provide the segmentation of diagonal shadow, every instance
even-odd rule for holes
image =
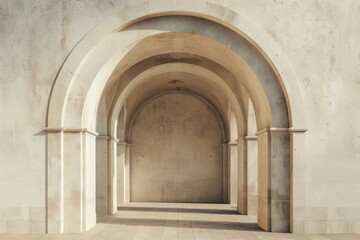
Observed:
[[[182,228],[205,229],[210,229],[214,230],[218,229],[225,230],[235,230],[263,232],[265,231],[258,227],[256,223],[243,223],[239,222],[217,221],[208,221],[186,220],[177,220],[161,219],[157,219],[145,218],[147,219],[139,218],[106,218],[99,221],[98,223],[116,224],[120,224],[128,226],[139,226],[162,227],[171,227]]]
[[[168,212],[189,213],[210,214],[217,214],[236,215],[240,215],[236,210],[228,209],[205,209],[185,208],[168,208],[148,207],[142,207],[126,206],[122,206],[117,208],[118,211],[133,211],[154,212]]]

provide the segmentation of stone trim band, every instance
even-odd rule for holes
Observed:
[[[300,133],[304,133],[309,130],[307,129],[302,129],[286,128],[265,128],[255,133],[256,137],[257,136],[261,135],[265,133],[278,132],[278,133],[283,132]]]
[[[86,128],[62,128],[64,127],[58,128],[53,128],[47,127],[43,130],[46,132],[65,132],[82,133],[86,133],[91,135],[97,137],[100,135],[96,132],[91,131]]]

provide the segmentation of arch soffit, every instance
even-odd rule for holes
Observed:
[[[169,53],[167,54],[161,54],[150,57],[136,63],[126,70],[119,70],[121,63],[119,65],[114,71],[110,78],[101,98],[101,106],[108,108],[98,113],[98,119],[102,117],[102,124],[108,120],[109,113],[112,108],[110,105],[118,98],[126,84],[143,71],[163,64],[176,63],[182,63],[190,65],[199,66],[210,70],[216,69],[216,73],[220,78],[228,80],[231,88],[239,93],[238,95],[240,104],[246,100],[247,100],[248,96],[244,90],[240,89],[235,89],[236,83],[235,77],[223,67],[210,59],[204,58],[205,57],[184,53]],[[97,124],[97,130],[104,133],[107,132],[107,127]],[[174,68],[177,71],[181,71],[181,69]],[[170,75],[169,78],[174,78],[175,76]],[[130,62],[128,59],[126,63]]]
[[[195,65],[183,63],[168,63],[153,67],[141,72],[135,77],[122,89],[121,93],[117,98],[110,114],[108,126],[109,126],[109,131],[111,136],[116,136],[117,122],[121,109],[126,99],[131,95],[137,91],[135,89],[144,88],[149,79],[157,81],[157,78],[161,78],[169,73],[181,80],[184,76],[189,77],[192,79],[205,81],[215,88],[229,100],[229,104],[235,109],[240,111],[235,111],[239,127],[238,126],[240,136],[244,136],[246,132],[246,116],[241,110],[244,108],[240,104],[231,88],[227,85],[223,83],[220,77],[208,69]],[[212,101],[212,105],[220,109],[219,106]],[[225,112],[218,111],[225,118]],[[205,94],[197,91],[206,98],[209,99]],[[149,87],[150,95],[152,90]]]
[[[47,127],[61,127],[63,124],[63,109],[66,102],[66,96],[71,88],[72,82],[75,77],[74,71],[80,66],[82,61],[90,50],[106,36],[114,31],[118,31],[131,24],[139,21],[157,16],[176,15],[189,15],[211,20],[223,25],[235,31],[245,38],[259,50],[268,61],[273,68],[281,84],[286,90],[285,95],[287,100],[295,111],[289,111],[292,125],[302,129],[304,125],[303,109],[301,91],[296,80],[294,73],[282,51],[278,47],[264,31],[239,14],[224,6],[202,0],[197,2],[196,7],[192,6],[190,10],[186,4],[167,2],[165,7],[161,1],[148,1],[148,8],[134,9],[133,11],[126,9],[125,14],[121,14],[112,17],[98,26],[83,38],[70,54],[59,73],[54,86],[50,100],[48,112]]]
[[[120,51],[119,50],[120,54],[114,56],[110,58],[110,59],[101,70],[94,71],[95,68],[100,65],[98,60],[92,63],[84,69],[81,69],[86,72],[88,70],[93,73],[91,74],[87,73],[86,75],[81,78],[83,81],[78,81],[81,86],[77,88],[81,91],[71,95],[76,98],[75,99],[75,100],[68,102],[70,106],[66,109],[69,113],[73,113],[73,115],[75,115],[80,112],[81,112],[82,106],[82,101],[79,101],[79,95],[81,98],[81,96],[86,94],[91,97],[86,98],[88,99],[86,100],[90,100],[87,105],[85,102],[84,110],[83,113],[90,112],[97,112],[97,110],[92,109],[92,111],[88,109],[95,108],[99,105],[98,104],[97,99],[99,99],[101,94],[101,90],[99,94],[98,88],[99,89],[103,89],[103,87],[107,82],[108,79],[111,72],[113,72],[114,67],[120,59],[122,59],[125,53],[130,50],[126,46],[124,51]],[[132,65],[139,61],[139,56],[142,55],[148,51],[145,50],[134,54],[133,50],[129,51],[132,52],[137,58],[130,60],[132,59],[127,58],[127,61],[123,61],[125,65],[120,65],[124,68],[125,68]],[[89,93],[80,92],[87,88],[84,84],[85,81],[86,83],[86,79],[93,79],[96,78],[97,80],[96,84],[91,85]],[[159,54],[161,55],[162,50],[164,54],[168,54],[169,49],[171,49],[171,44],[172,44],[170,41],[170,45],[166,47],[160,47],[160,50],[154,51],[154,48],[153,50],[153,54]],[[74,123],[71,121],[78,121],[77,125],[80,125],[79,120],[81,118],[68,118],[71,120],[67,121],[67,126],[68,126]],[[119,71],[120,72],[124,70],[120,66],[120,71],[118,67],[114,72],[117,74],[112,73],[112,77],[114,74],[115,76],[116,81],[118,77],[116,74],[120,75]],[[237,81],[233,81],[232,87],[235,91],[238,87],[239,89]],[[186,48],[189,49],[193,48],[191,42],[188,42]],[[232,74],[222,75],[227,77],[225,78],[228,79],[233,79],[234,77],[229,76]],[[247,95],[244,90],[240,96],[240,97],[244,97],[246,95],[247,97]],[[87,117],[91,115],[92,114],[83,114],[83,117]],[[242,76],[247,74],[239,73],[234,75],[236,75]],[[224,67],[218,64],[217,68],[222,67],[220,68],[225,69]],[[106,96],[112,95],[107,92],[108,91],[103,91],[106,92]],[[90,117],[91,121],[89,122],[93,122],[94,117]],[[146,43],[144,48],[145,49],[146,49],[150,47],[146,45]],[[177,33],[178,37],[182,35],[183,34]],[[246,61],[242,61],[243,64],[246,65]],[[190,36],[195,37],[197,37],[192,34],[190,34]],[[182,49],[178,49],[178,51],[185,51]],[[235,54],[231,54],[235,58],[236,58]],[[96,75],[96,77],[92,77],[92,74]],[[85,126],[89,127],[89,124],[85,124]],[[163,36],[161,35],[155,35],[155,37],[159,36]],[[151,39],[151,37],[147,37],[149,38],[144,38],[147,39]],[[143,44],[143,40],[139,42]],[[216,43],[216,40],[211,42]],[[185,53],[181,53],[182,55],[187,54]],[[195,40],[199,40],[200,39],[195,39],[194,42],[196,42]],[[246,68],[251,70],[250,67]],[[211,46],[210,42],[208,42],[210,46]],[[219,47],[222,44],[218,44]],[[173,49],[174,52],[177,49]],[[99,71],[98,75],[96,72]],[[199,54],[204,54],[204,52]],[[223,51],[219,51],[219,53],[222,52]],[[91,87],[92,89],[94,91],[91,91]],[[79,108],[79,104],[81,105]],[[76,128],[76,124],[74,124],[75,126]],[[251,75],[255,76],[254,74]],[[90,82],[91,84],[91,81],[87,81]],[[206,54],[206,49],[205,52]],[[123,82],[125,81],[120,81]],[[240,91],[241,93],[241,88]],[[84,122],[86,121],[81,121]]]
[[[164,33],[145,38],[138,43],[135,48],[128,53],[129,58],[127,58],[122,62],[126,65],[134,65],[139,61],[159,55],[177,53],[187,54],[204,57],[218,63],[221,68],[213,72],[219,73],[223,69],[227,69],[231,74],[235,80],[231,83],[232,78],[227,77],[221,80],[230,86],[233,91],[240,91],[236,95],[240,98],[248,95],[244,92],[246,91],[241,92],[241,85],[245,88],[247,92],[252,94],[250,97],[255,100],[255,108],[262,114],[257,118],[259,129],[271,126],[271,118],[270,107],[265,93],[256,75],[244,60],[243,60],[225,46],[211,39],[196,35],[187,33],[171,33],[170,40],[167,36],[167,33]],[[122,66],[113,71],[116,73],[110,78],[109,82],[116,81],[126,69]],[[200,48],[194,47],[194,43],[197,43],[202,42],[207,48]],[[122,78],[121,84],[126,84],[126,78]],[[130,73],[131,78],[135,76],[139,73]],[[239,102],[247,102],[245,99],[238,99]],[[178,40],[182,44],[173,44]],[[136,68],[135,68],[136,71],[142,71]],[[242,109],[246,109],[246,105]],[[85,114],[85,116],[89,116],[89,114]],[[92,125],[90,121],[88,125]],[[95,93],[89,95],[93,96]]]

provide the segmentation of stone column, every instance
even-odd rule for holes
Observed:
[[[247,208],[248,206],[248,212],[246,212],[250,215],[256,215],[257,213],[258,199],[258,150],[257,137],[255,136],[248,136],[246,137],[247,143],[247,168],[248,166],[247,173],[247,193],[248,203]]]
[[[108,169],[108,199],[108,214],[112,214],[116,212],[117,210],[117,143],[120,141],[112,137],[110,139],[109,137],[109,142]]]
[[[83,231],[86,231],[96,225],[96,184],[95,186],[96,180],[96,135],[87,131],[83,133],[83,146],[84,168],[83,189],[84,187],[83,204],[84,208],[83,213]]]
[[[263,129],[257,133],[258,137],[258,155],[259,159],[258,166],[258,174],[259,178],[258,185],[259,194],[258,211],[258,225],[266,231],[277,232],[290,232],[290,146],[290,133],[289,129],[271,129]]]
[[[63,219],[64,215],[63,210],[63,172],[64,168],[63,159],[63,135],[62,128],[57,129],[46,129],[47,133],[47,189],[48,187],[47,196],[47,233],[63,233]]]
[[[237,205],[238,195],[238,143],[236,142],[231,142],[227,145],[229,146],[230,162],[230,167],[229,165],[230,171],[230,204],[233,205]]]
[[[239,213],[245,215],[247,214],[247,161],[247,141],[245,138],[241,138],[237,140],[238,146],[238,193],[237,208]]]
[[[96,224],[95,201],[95,134],[83,129],[68,129],[64,131],[64,169],[63,173],[64,185],[64,232],[69,233],[76,233],[88,230]]]
[[[291,209],[290,207],[291,220],[290,231],[294,233],[305,233],[305,221],[306,211],[305,213],[306,205],[306,158],[305,139],[305,135],[306,129],[292,129],[291,142],[292,148],[293,150],[291,160],[291,165],[292,173],[291,180],[292,184],[291,189]]]
[[[82,203],[84,189],[82,184],[84,171],[83,170],[83,155],[82,157],[83,149],[83,141],[82,132],[78,130],[73,130],[64,132],[64,174],[63,172],[64,180],[64,232],[71,233],[83,232],[83,201]]]
[[[228,143],[224,143],[222,144],[223,152],[223,162],[222,160],[223,166],[222,165],[223,171],[223,202],[225,203],[229,203],[230,201],[230,189],[229,187],[231,183],[230,175],[229,158],[229,147]]]
[[[107,174],[108,152],[108,142],[109,137],[105,135],[106,136],[98,136],[96,140],[96,212],[98,217],[105,217],[108,213],[108,196],[107,183],[108,179]]]
[[[47,168],[48,185],[47,200],[47,233],[78,233],[88,230],[96,224],[95,201],[95,137],[98,135],[85,129],[79,129],[47,128],[47,141],[48,145]]]
[[[118,181],[117,183],[118,191],[118,195],[117,200],[118,206],[123,204],[127,202],[125,198],[126,194],[125,192],[127,181],[128,176],[125,174],[126,170],[126,150],[128,143],[124,142],[118,142],[117,149],[117,172],[118,178],[117,176]]]
[[[131,199],[130,198],[130,163],[131,151],[131,144],[129,143],[125,145],[125,168],[124,175],[125,173],[124,180],[124,201],[125,203],[129,203]]]

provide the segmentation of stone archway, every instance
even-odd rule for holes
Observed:
[[[301,96],[285,58],[264,33],[239,15],[224,7],[199,0],[200,9],[189,11],[185,5],[169,3],[164,10],[158,1],[149,1],[148,9],[140,9],[108,20],[89,33],[77,46],[64,64],[56,81],[49,105],[47,134],[48,146],[48,197],[47,232],[84,232],[95,224],[95,148],[98,143],[94,137],[97,136],[96,119],[97,111],[101,111],[100,100],[106,86],[111,80],[117,78],[129,68],[117,68],[124,59],[133,64],[143,61],[152,56],[170,53],[160,48],[152,53],[146,52],[143,58],[132,58],[134,52],[144,50],[154,41],[159,41],[159,37],[166,40],[178,52],[197,55],[224,66],[226,70],[215,72],[216,77],[223,79],[226,72],[235,77],[235,82],[241,85],[237,92],[231,91],[235,99],[231,100],[239,120],[246,109],[240,104],[247,105],[242,97],[250,95],[257,116],[259,141],[259,163],[262,176],[259,180],[259,225],[267,231],[289,231],[292,225],[291,210],[304,204],[302,200],[290,196],[301,196],[294,191],[301,191],[301,182],[298,188],[293,185],[302,180],[301,170],[295,176],[291,169],[295,169],[294,162],[298,170],[302,166],[293,159],[302,157],[302,136],[298,139],[294,137],[294,132],[300,132],[303,125]],[[232,31],[248,41],[262,56],[274,74],[273,84],[280,86],[275,92],[263,83],[245,60],[230,49],[219,43],[202,37],[180,34],[178,39],[171,38],[171,34],[156,35],[162,31],[146,32],[142,36],[137,33],[132,38],[131,33],[121,30],[136,22],[155,17],[155,16],[182,15],[194,16],[214,22]],[[110,108],[108,124],[101,138],[105,140],[106,157],[109,161],[110,175],[108,185],[112,188],[114,166],[117,140],[115,132],[117,119],[126,93],[125,88]],[[246,166],[246,128],[239,125],[239,164]],[[102,42],[111,36],[123,40],[120,54],[112,55],[113,45],[104,48]],[[193,49],[190,45],[200,39],[210,44],[217,51],[211,52],[201,47]],[[245,173],[239,181],[240,190],[239,199],[246,198]],[[284,97],[284,108],[278,109],[272,103],[276,97]],[[188,48],[176,49],[178,41],[190,44]],[[225,89],[230,87],[230,82],[217,81]],[[139,73],[128,71],[131,82]],[[110,209],[114,208],[116,197],[109,200]],[[246,213],[246,206],[239,206],[240,212]],[[128,93],[134,90],[134,86],[128,85]],[[300,155],[292,154],[295,147]],[[277,118],[281,115],[287,119]],[[275,119],[281,122],[274,124]],[[219,53],[227,55],[222,57]]]

